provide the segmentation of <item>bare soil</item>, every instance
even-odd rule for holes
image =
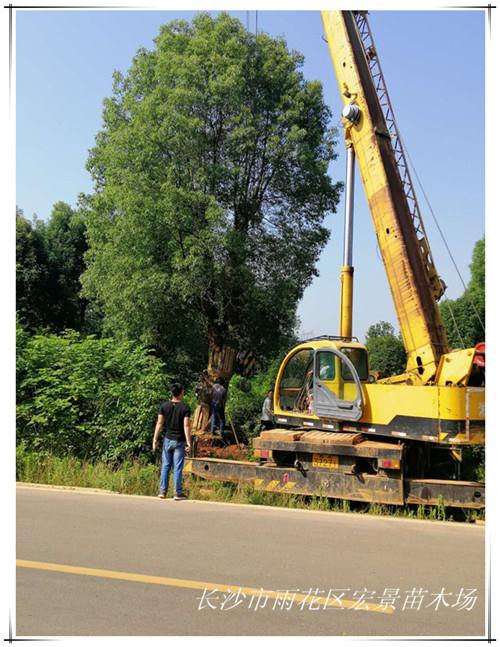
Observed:
[[[195,457],[210,457],[223,458],[233,460],[246,460],[248,448],[243,444],[231,444],[227,447],[223,447],[220,437],[210,434],[203,434],[197,438]],[[225,441],[230,443],[230,438]]]

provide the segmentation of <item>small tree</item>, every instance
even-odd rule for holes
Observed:
[[[274,385],[277,373],[282,357],[271,362],[267,368],[256,373],[252,378],[248,379],[235,375],[231,379],[229,394],[226,410],[228,416],[235,425],[244,431],[247,437],[257,434],[261,430],[260,419],[263,403],[269,391],[274,389]]]

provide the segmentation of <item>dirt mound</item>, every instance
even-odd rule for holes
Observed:
[[[208,434],[198,437],[196,445],[195,457],[212,457],[223,458],[231,460],[245,460],[246,458],[247,448],[242,444],[235,444],[223,447],[220,437]]]
[[[246,458],[246,454],[247,448],[242,444],[240,445],[231,445],[227,447],[218,448],[214,449],[213,456],[234,460],[243,460]]]

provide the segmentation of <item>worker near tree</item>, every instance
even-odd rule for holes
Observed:
[[[190,407],[183,401],[184,395],[184,388],[178,383],[174,383],[171,388],[172,397],[170,401],[164,402],[160,407],[153,440],[153,451],[157,450],[159,435],[165,424],[166,432],[163,442],[159,497],[164,499],[167,495],[170,471],[173,465],[174,501],[183,500],[187,498],[183,492],[182,483],[182,474],[186,448],[190,450],[191,446]]]
[[[220,435],[225,445],[223,433],[225,424],[225,407],[227,395],[227,391],[224,385],[223,379],[219,377],[216,381],[212,388],[211,395],[210,414],[211,412],[211,433],[215,433],[215,426],[218,425]]]
[[[273,426],[272,416],[273,404],[272,400],[273,396],[273,391],[269,390],[265,399],[263,403],[261,415],[261,423],[265,429],[271,429]]]

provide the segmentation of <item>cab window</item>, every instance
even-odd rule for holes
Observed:
[[[341,348],[341,352],[345,354],[351,361],[355,368],[360,380],[368,380],[368,362],[367,351],[362,348],[343,347],[345,348]],[[342,378],[347,381],[355,381],[350,370],[346,364],[342,362]]]
[[[296,353],[288,362],[283,372],[279,387],[279,396],[280,408],[284,411],[307,411],[310,406],[312,388],[313,362],[314,353],[312,349],[303,349]]]
[[[321,381],[330,381],[335,379],[335,355],[331,352],[327,352],[321,351],[317,353],[317,362],[316,366],[317,376]]]

